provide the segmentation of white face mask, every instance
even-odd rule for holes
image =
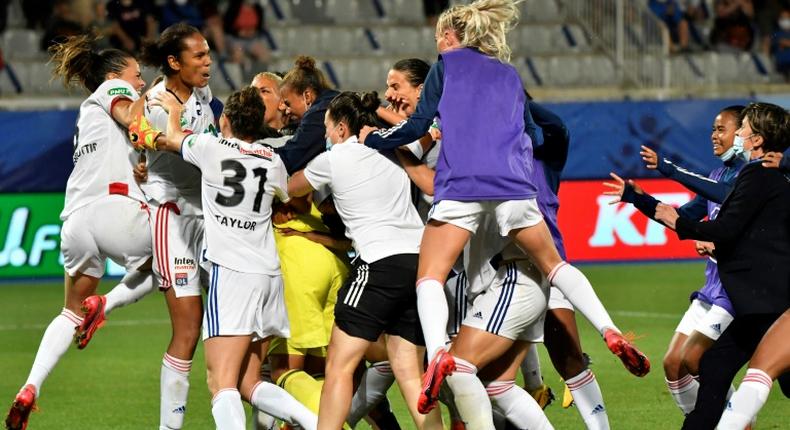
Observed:
[[[778,23],[780,28],[785,31],[790,31],[790,18],[781,18]]]
[[[329,136],[330,134],[335,133],[340,125],[341,124],[337,124],[328,134],[327,132],[326,141],[326,151],[331,150],[331,149],[334,144],[331,140]],[[339,140],[339,135],[338,138]]]
[[[734,146],[728,149],[724,152],[718,156],[721,160],[725,162],[729,160],[734,156],[736,151],[735,150]]]

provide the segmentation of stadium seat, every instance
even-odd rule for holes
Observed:
[[[382,15],[385,11],[376,9],[372,0],[326,0],[326,15],[336,23],[341,24],[356,24],[369,23],[372,21],[377,21],[381,22],[384,18]]]
[[[320,42],[320,52],[324,55],[330,55],[345,56],[354,55],[369,54],[373,51],[365,36],[364,31],[361,27],[341,26],[324,26],[317,29]]]
[[[381,4],[383,5],[387,17],[395,23],[417,25],[425,24],[425,17],[422,2],[418,0],[381,0]]]
[[[588,37],[584,29],[578,25],[564,25],[562,28],[567,40],[569,38],[568,42],[569,50],[573,52],[577,52],[581,53],[590,52],[593,50]]]
[[[3,51],[5,56],[10,59],[43,59],[47,57],[46,53],[40,51],[41,34],[37,31],[24,29],[7,29],[3,37]]]
[[[552,25],[525,25],[515,30],[516,36],[513,40],[514,44],[514,50],[520,54],[527,55],[556,54],[561,47],[558,42],[561,42],[564,37],[561,33],[560,27]],[[568,45],[563,42],[564,47]]]
[[[582,74],[579,60],[572,56],[553,56],[548,61],[548,69],[545,77],[548,85],[557,87],[568,86],[579,86],[581,82]]]
[[[614,85],[617,81],[617,76],[613,60],[604,55],[587,55],[576,58],[580,65],[581,75],[579,83],[585,85],[593,86],[606,85]]]
[[[562,15],[560,11],[559,6],[556,0],[527,0],[520,5],[521,11],[521,20],[524,22],[544,22],[553,23],[562,21]]]

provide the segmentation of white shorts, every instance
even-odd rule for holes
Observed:
[[[449,311],[448,314],[447,335],[452,339],[458,334],[462,322],[466,316],[469,306],[467,299],[467,291],[468,283],[466,271],[462,271],[447,281],[444,287]]]
[[[574,307],[562,292],[555,286],[551,286],[550,289],[549,296],[548,309],[567,309],[573,311],[575,311]]]
[[[475,297],[463,321],[463,325],[483,330],[509,339],[533,342],[543,342],[543,329],[548,299],[548,284],[538,269],[527,260],[522,260],[501,265],[493,284],[485,291]]]
[[[199,296],[201,292],[199,257],[202,249],[203,231],[203,216],[191,215],[180,215],[176,204],[171,202],[163,204],[151,203],[151,234],[153,238],[153,270],[161,291],[174,287],[176,297]]]
[[[507,236],[511,230],[529,227],[539,224],[543,218],[535,199],[527,200],[497,201],[464,202],[449,200],[442,200],[434,204],[428,214],[429,219],[449,223],[474,233],[477,231],[484,214],[491,213],[495,215],[500,235]]]
[[[269,275],[240,272],[212,263],[209,273],[209,286],[203,320],[203,340],[218,336],[240,336],[253,335],[253,342],[274,336],[287,339],[290,335],[288,316],[285,304],[282,277]]]
[[[99,279],[104,275],[107,257],[116,263],[125,267],[127,271],[136,270],[152,256],[152,248],[147,205],[126,196],[112,194],[94,201],[70,214],[64,223],[61,232],[61,249],[64,259],[64,268],[69,276],[74,276],[79,272]]]
[[[675,331],[688,336],[694,331],[698,332],[713,340],[717,340],[723,331],[729,326],[733,319],[733,316],[723,308],[694,299],[682,318]]]

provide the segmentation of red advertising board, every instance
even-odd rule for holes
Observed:
[[[662,225],[649,219],[630,204],[619,203],[609,204],[614,198],[603,194],[606,188],[602,185],[603,179],[589,181],[563,181],[560,190],[560,198],[559,223],[563,236],[568,259],[572,261],[588,261],[593,262],[680,259],[699,258],[694,248],[693,241],[680,241],[675,233]],[[665,203],[680,206],[693,198],[693,194],[677,183],[666,179],[648,179],[637,181],[648,193]]]

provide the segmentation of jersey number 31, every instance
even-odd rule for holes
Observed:
[[[232,194],[228,196],[218,193],[215,199],[216,203],[222,206],[229,207],[233,207],[238,205],[243,201],[245,194],[245,190],[241,182],[247,177],[247,171],[243,165],[237,161],[228,159],[221,162],[221,171],[233,171],[233,176],[225,176],[223,185],[233,190]],[[258,186],[253,205],[253,211],[260,212],[261,205],[266,179],[267,169],[258,167],[251,170],[255,177],[259,177]]]

